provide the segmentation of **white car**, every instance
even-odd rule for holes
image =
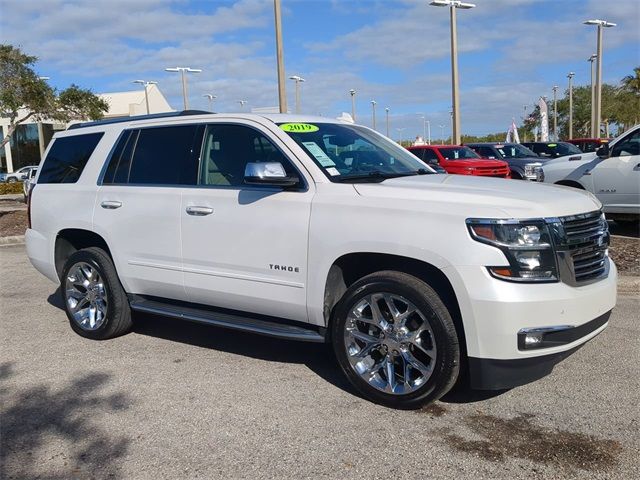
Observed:
[[[608,144],[604,144],[595,152],[559,158],[544,165],[544,182],[578,188],[591,192],[600,200],[607,217],[619,220],[629,220],[637,222],[640,217],[640,124],[626,132]]]
[[[25,166],[11,173],[4,173],[0,175],[0,181],[3,182],[12,183],[20,181],[24,181],[27,177],[31,168],[37,168],[37,166]]]
[[[609,232],[598,201],[586,192],[540,184],[436,173],[395,142],[366,127],[316,116],[179,113],[80,124],[55,134],[30,195],[30,226],[26,233],[27,253],[34,267],[59,285],[72,330],[84,337],[103,340],[128,332],[133,310],[270,336],[331,344],[345,375],[365,397],[391,407],[414,408],[439,398],[452,387],[463,369],[473,388],[502,389],[525,384],[550,373],[554,365],[605,329],[616,300],[616,267],[608,257]]]

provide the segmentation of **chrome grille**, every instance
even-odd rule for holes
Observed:
[[[556,236],[556,243],[562,280],[569,284],[580,285],[592,282],[604,277],[608,274],[609,266],[607,251],[609,244],[609,235],[607,222],[599,211],[560,218],[560,227]]]

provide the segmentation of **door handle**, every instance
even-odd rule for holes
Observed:
[[[201,206],[188,206],[186,209],[186,213],[193,216],[204,216],[209,215],[213,213],[213,208]]]
[[[121,207],[122,206],[122,202],[118,201],[102,201],[101,203],[101,207],[107,209],[116,209]]]

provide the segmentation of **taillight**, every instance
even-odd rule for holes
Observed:
[[[35,184],[29,186],[27,197],[27,211],[28,229],[32,229],[31,214],[31,209],[32,197],[33,191],[35,187]]]

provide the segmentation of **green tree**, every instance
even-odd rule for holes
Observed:
[[[33,67],[38,58],[23,53],[20,49],[6,44],[0,44],[0,116],[9,118],[10,122],[8,130],[0,143],[0,148],[6,144],[19,124],[31,118],[38,120],[48,119],[63,122],[68,122],[72,120],[100,119],[108,109],[108,104],[90,91],[73,84],[68,88],[58,93],[36,74]]]
[[[640,67],[635,67],[633,75],[625,76],[622,80],[621,84],[623,89],[640,97]]]

